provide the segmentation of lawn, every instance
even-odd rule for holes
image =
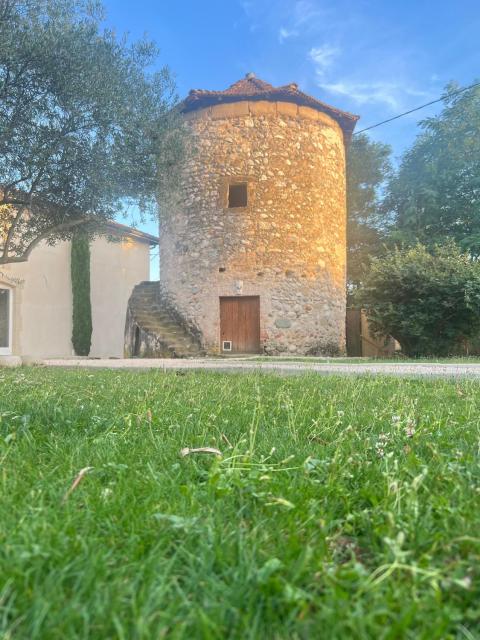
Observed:
[[[480,633],[480,384],[473,381],[304,376],[291,378],[242,374],[84,371],[31,368],[0,371],[0,639],[223,639],[404,638],[419,639],[478,638]],[[180,457],[182,447],[217,446],[224,456],[196,454]],[[73,489],[74,478],[85,466],[91,468]]]

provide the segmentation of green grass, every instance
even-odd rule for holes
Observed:
[[[480,633],[480,384],[470,381],[305,376],[286,378],[264,375],[227,375],[191,372],[184,375],[158,372],[69,371],[33,369],[0,370],[0,639],[221,639],[402,638],[421,639],[478,638]],[[207,446],[220,447],[224,458],[178,455],[182,447]],[[67,499],[62,500],[79,470],[93,467]]]

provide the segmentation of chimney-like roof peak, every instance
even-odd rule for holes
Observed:
[[[275,102],[290,102],[302,106],[306,106],[329,115],[339,124],[348,140],[351,136],[359,116],[346,112],[331,106],[301,91],[296,83],[291,83],[280,87],[276,87],[256,77],[254,73],[250,72],[242,79],[236,82],[223,91],[213,91],[196,89],[191,91],[188,96],[180,105],[182,112],[186,113],[214,105],[233,102],[263,100]]]

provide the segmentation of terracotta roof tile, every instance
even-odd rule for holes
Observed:
[[[351,136],[359,116],[337,109],[299,90],[297,84],[293,83],[279,87],[275,87],[250,73],[244,78],[238,81],[225,90],[221,91],[213,91],[197,89],[190,91],[189,95],[181,104],[181,111],[186,113],[217,104],[247,100],[259,100],[291,102],[303,106],[307,106],[329,115],[338,122],[348,140]]]

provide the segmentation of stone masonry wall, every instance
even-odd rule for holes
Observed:
[[[259,101],[244,101],[211,107],[188,114],[187,121],[193,132],[195,149],[183,172],[178,205],[163,214],[160,226],[161,288],[175,308],[203,335],[204,346],[211,354],[219,351],[220,319],[219,296],[260,295],[262,349],[267,353],[291,353],[295,354],[343,352],[345,343],[345,272],[346,250],[345,151],[342,130],[332,118],[315,110],[290,103]],[[248,207],[227,209],[228,184],[236,181],[248,182]]]

